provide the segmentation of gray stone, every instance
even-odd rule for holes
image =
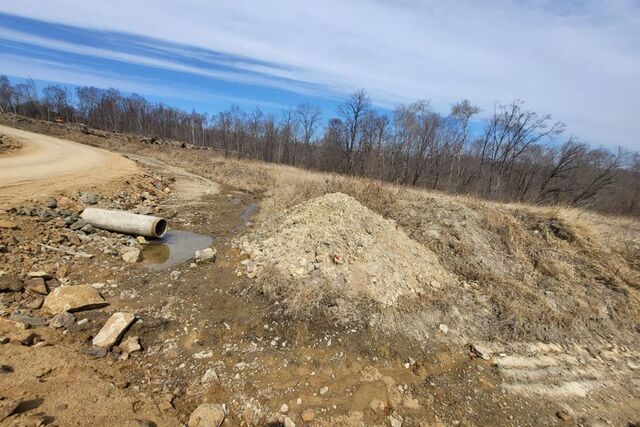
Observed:
[[[10,317],[10,320],[21,323],[31,326],[46,326],[47,322],[47,319],[34,317],[17,312],[13,312]]]
[[[223,406],[219,404],[209,403],[201,403],[192,413],[188,422],[188,427],[219,427],[225,419],[225,412]]]
[[[108,348],[117,343],[125,332],[135,319],[135,315],[132,313],[125,313],[119,312],[113,314],[107,321],[99,332],[92,341],[92,344],[97,347],[103,347]]]
[[[51,197],[47,199],[45,203],[45,206],[51,209],[53,209],[57,208],[57,201],[55,198]]]
[[[93,358],[101,358],[105,357],[108,351],[108,349],[107,348],[97,347],[91,347],[84,352],[89,356]]]
[[[79,219],[72,224],[71,224],[70,228],[73,230],[79,230],[83,228],[83,227],[88,224],[84,221],[85,220]]]
[[[66,312],[59,313],[50,319],[49,326],[55,328],[63,328],[67,329],[73,325],[75,321],[75,317],[72,313]]]
[[[94,193],[88,192],[82,192],[80,196],[80,200],[84,203],[86,204],[93,205],[97,203],[97,197]]]

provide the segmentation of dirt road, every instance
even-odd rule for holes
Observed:
[[[137,172],[138,168],[134,162],[116,154],[104,150],[65,140],[3,126],[0,126],[0,133],[19,141],[22,145],[21,149],[13,153],[0,157],[0,206],[6,205],[29,198],[35,198],[65,190],[92,187],[111,182],[119,178],[123,178]]]

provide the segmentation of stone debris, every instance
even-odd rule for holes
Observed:
[[[89,283],[85,285],[65,286],[56,288],[46,297],[42,309],[51,314],[57,314],[66,311],[73,312],[103,307],[109,305]]]
[[[216,256],[217,252],[215,249],[211,248],[206,248],[204,249],[195,251],[195,259],[197,263],[201,263],[209,261],[214,263]]]
[[[140,343],[139,337],[135,336],[131,336],[124,340],[119,346],[120,350],[121,350],[125,353],[130,354],[142,350]]]
[[[284,417],[284,421],[283,423],[284,427],[295,427],[296,425],[294,421],[289,417],[287,416],[288,417]]]
[[[92,339],[92,344],[97,347],[109,348],[117,343],[125,332],[135,319],[135,315],[132,313],[125,313],[119,312],[113,314],[107,321],[97,335]]]
[[[23,289],[23,285],[19,278],[15,275],[2,272],[0,272],[0,292],[18,292]]]
[[[223,405],[211,403],[201,403],[192,413],[188,422],[188,427],[219,427],[225,419],[225,411]]]
[[[142,260],[142,253],[140,249],[134,248],[130,248],[132,249],[127,249],[122,255],[122,259],[127,263],[136,263]]]
[[[53,328],[63,328],[67,329],[72,326],[75,322],[75,317],[72,313],[66,312],[59,313],[52,317],[49,321],[49,326]]]
[[[45,271],[33,271],[35,272],[30,272],[26,275],[30,278],[40,278],[46,280],[54,279],[53,278],[53,276],[49,273]]]
[[[18,312],[15,312],[10,315],[10,320],[31,326],[47,326],[47,319],[35,317],[23,314]]]
[[[24,283],[24,287],[26,291],[43,295],[47,295],[48,291],[45,282],[44,278],[31,278]]]
[[[220,380],[219,376],[214,368],[209,368],[203,375],[201,379],[201,383],[206,384],[213,382],[219,382]]]

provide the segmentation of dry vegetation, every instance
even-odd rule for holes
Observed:
[[[588,340],[637,345],[640,301],[640,224],[633,219],[604,216],[577,209],[496,203],[391,185],[364,178],[353,178],[252,161],[226,159],[215,152],[165,146],[160,149],[141,144],[139,137],[119,134],[106,138],[69,128],[12,116],[3,116],[11,124],[125,152],[148,153],[229,186],[264,195],[257,223],[272,221],[289,208],[325,194],[340,192],[351,196],[369,209],[397,222],[407,235],[437,254],[443,267],[457,277],[457,285],[434,291],[420,301],[384,312],[384,318],[372,313],[369,323],[383,329],[402,330],[408,335],[420,338],[435,324],[446,323],[462,336],[496,340],[537,340],[568,343],[573,341]],[[275,283],[265,281],[262,286],[278,299],[283,294],[273,291]],[[302,306],[300,299],[291,298],[294,308]]]

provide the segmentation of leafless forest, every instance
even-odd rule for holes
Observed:
[[[570,136],[564,124],[547,115],[529,111],[521,101],[495,105],[494,110],[483,114],[467,100],[459,101],[446,115],[434,110],[427,101],[397,106],[392,114],[380,114],[364,90],[355,91],[338,107],[333,117],[322,117],[320,108],[304,103],[278,114],[266,114],[259,109],[244,111],[236,106],[212,115],[188,112],[158,103],[152,103],[137,95],[124,96],[116,89],[103,90],[92,87],[77,87],[74,93],[61,86],[46,86],[40,94],[33,82],[12,85],[4,75],[0,80],[0,110],[47,120],[62,117],[65,122],[79,122],[98,129],[174,139],[219,150],[226,156],[249,158],[319,170],[364,176],[405,185],[422,187],[458,194],[469,194],[495,200],[585,207],[612,214],[640,216],[640,154],[619,149],[615,151],[593,147]]]

